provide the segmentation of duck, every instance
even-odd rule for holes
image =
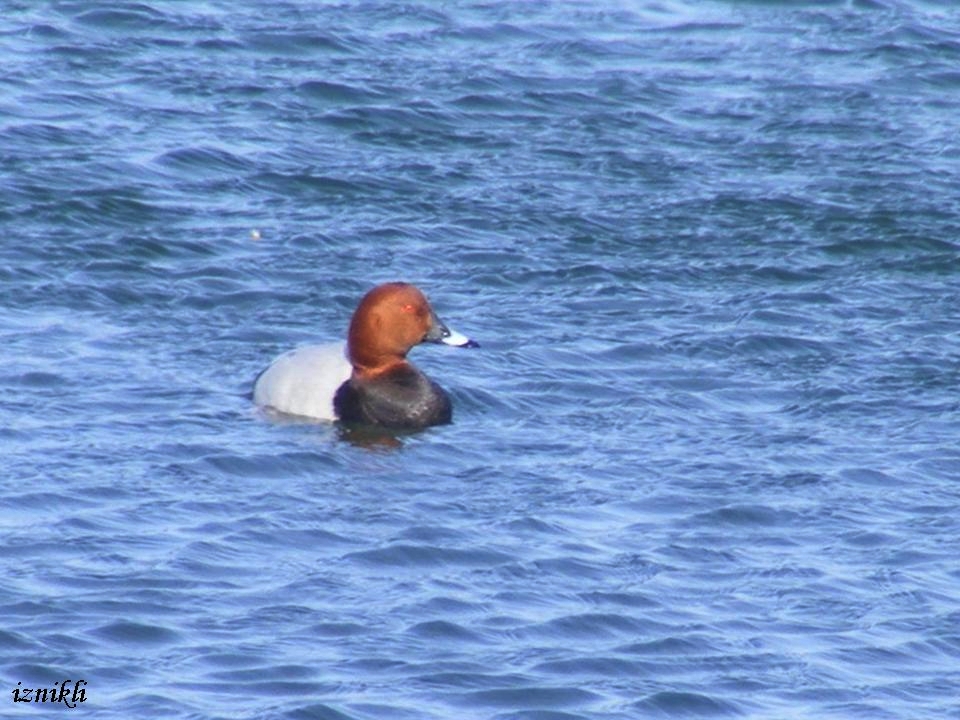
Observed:
[[[259,374],[254,383],[253,400],[258,407],[269,412],[342,423],[349,426],[371,426],[391,430],[416,430],[452,422],[453,408],[448,393],[408,360],[407,355],[414,346],[423,343],[437,343],[464,348],[480,347],[478,342],[451,329],[439,319],[426,296],[418,287],[406,282],[389,282],[375,286],[363,296],[351,318],[346,341],[301,347],[284,353]]]

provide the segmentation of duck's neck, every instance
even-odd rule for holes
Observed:
[[[394,358],[382,358],[378,359],[374,362],[358,362],[352,359],[353,375],[358,378],[366,380],[374,379],[384,375],[410,369],[412,369],[412,365],[404,358],[392,357]]]

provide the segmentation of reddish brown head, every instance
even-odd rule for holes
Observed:
[[[348,354],[355,373],[368,376],[376,375],[403,362],[411,347],[426,340],[439,340],[450,333],[437,317],[423,293],[413,285],[400,282],[381,284],[369,291],[362,299],[353,315],[348,332]]]

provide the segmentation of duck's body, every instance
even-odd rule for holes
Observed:
[[[346,345],[343,341],[321,345],[305,346],[284,353],[259,375],[255,382],[253,399],[258,406],[275,410],[287,414],[329,421],[337,420],[333,399],[340,386],[350,378],[352,369],[346,354]]]
[[[415,429],[451,422],[452,404],[446,392],[405,359],[411,347],[422,342],[435,342],[464,347],[477,346],[475,342],[448,329],[437,317],[423,293],[407,283],[388,283],[372,289],[361,301],[351,320],[345,354],[341,343],[300,348],[282,355],[256,379],[253,396],[256,404],[283,413],[325,420],[339,420],[345,423],[401,429]]]

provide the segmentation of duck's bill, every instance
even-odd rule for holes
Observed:
[[[454,330],[446,328],[446,334],[440,338],[440,342],[444,344],[457,347],[472,348],[479,347],[479,343],[472,339]]]
[[[427,342],[440,343],[457,347],[479,347],[479,343],[456,331],[452,330],[441,321],[434,314],[432,318],[433,321],[429,330],[424,339]]]

